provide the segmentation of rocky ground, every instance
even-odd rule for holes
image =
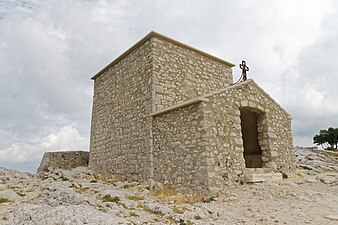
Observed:
[[[199,199],[188,199],[183,196],[175,196],[169,197],[165,190],[159,193],[150,190],[157,189],[156,184],[150,183],[146,184],[122,182],[118,182],[102,177],[97,177],[86,168],[79,167],[71,171],[57,170],[36,175],[3,168],[0,168],[0,225],[11,224],[34,225],[127,224],[265,224],[338,224],[338,153],[295,147],[298,169],[295,174],[280,182],[237,185],[226,190],[215,201],[207,202],[193,202]]]

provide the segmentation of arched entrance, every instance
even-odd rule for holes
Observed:
[[[244,147],[243,155],[245,160],[245,164],[246,168],[262,168],[262,149],[260,145],[259,138],[263,134],[259,134],[258,128],[258,124],[261,119],[262,114],[256,110],[248,107],[244,107],[240,109],[241,129],[243,142],[243,149]]]

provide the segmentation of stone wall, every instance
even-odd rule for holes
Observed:
[[[285,171],[294,169],[294,163],[293,147],[291,129],[291,117],[269,96],[252,80],[249,80],[204,97],[208,99],[208,101],[203,102],[206,125],[206,134],[208,142],[207,149],[209,161],[208,166],[209,180],[208,184],[216,190],[222,189],[226,184],[239,180],[246,171],[245,161],[243,155],[243,142],[241,129],[240,108],[245,108],[257,113],[258,117],[258,138],[262,153],[263,168],[268,172]]]
[[[62,152],[46,152],[43,157],[41,161],[40,165],[37,171],[39,173],[45,171],[50,169],[48,168],[57,168],[66,170],[70,170],[70,169],[82,166],[82,167],[86,167],[88,166],[89,158],[89,152],[85,151],[64,151]]]
[[[151,113],[177,103],[209,92],[215,89],[224,88],[232,82],[231,64],[193,49],[175,41],[157,34],[150,34],[128,50],[94,77],[94,93],[91,132],[90,160],[89,168],[101,173],[114,174],[117,178],[133,180],[143,180],[152,177],[153,169],[153,159],[152,120]]]
[[[149,176],[150,132],[150,117],[148,116],[151,111],[151,92],[150,88],[152,64],[151,63],[152,59],[151,42],[148,40],[115,64],[109,67],[105,72],[95,79],[91,132],[90,160],[89,167],[98,172],[104,174],[113,174],[118,178],[123,179],[136,180],[143,179]]]
[[[227,87],[233,82],[231,64],[219,61],[198,53],[194,51],[171,42],[154,37],[153,40],[153,79],[152,83],[153,97],[153,111],[157,111],[187,100]]]
[[[167,183],[177,191],[181,191],[185,192],[188,190],[203,194],[208,192],[208,178],[207,169],[206,165],[204,132],[204,120],[199,103],[195,104],[174,110],[158,115],[154,116],[153,122],[154,152],[153,150],[154,164],[154,174],[153,179],[163,183]]]
[[[182,106],[170,107],[155,115],[153,120],[154,160],[154,179],[162,182],[167,181],[180,191],[201,193],[206,196],[215,194],[226,187],[240,181],[248,171],[245,164],[240,114],[240,109],[245,109],[255,113],[257,117],[257,121],[258,141],[261,152],[262,169],[266,172],[288,172],[294,169],[294,160],[291,127],[291,117],[269,96],[252,80],[241,83],[198,98],[194,101],[183,103]]]
[[[138,181],[152,178],[159,181],[167,182],[179,190],[193,190],[204,194],[215,193],[228,184],[239,181],[246,170],[243,154],[243,143],[241,129],[240,109],[245,109],[257,115],[258,139],[262,154],[262,166],[269,171],[280,171],[292,169],[294,161],[292,151],[291,118],[278,104],[251,80],[231,86],[232,81],[231,64],[157,34],[150,34],[137,43],[95,76],[93,109],[89,168],[103,174],[113,174],[118,178]]]

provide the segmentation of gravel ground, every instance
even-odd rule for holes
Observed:
[[[0,225],[10,224],[35,225],[127,224],[239,224],[338,224],[338,153],[319,150],[296,147],[295,152],[297,160],[297,171],[280,182],[270,182],[231,186],[211,202],[181,203],[186,201],[191,202],[198,199],[187,199],[182,196],[174,196],[165,198],[149,190],[157,187],[155,183],[119,182],[96,176],[86,168],[77,168],[71,171],[57,170],[39,174],[24,173],[0,167]]]

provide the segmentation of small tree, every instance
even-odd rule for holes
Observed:
[[[319,145],[321,145],[322,148],[328,150],[337,150],[338,138],[338,128],[333,128],[331,127],[327,129],[329,130],[320,130],[320,131],[319,135],[315,135],[313,138],[313,143]]]

